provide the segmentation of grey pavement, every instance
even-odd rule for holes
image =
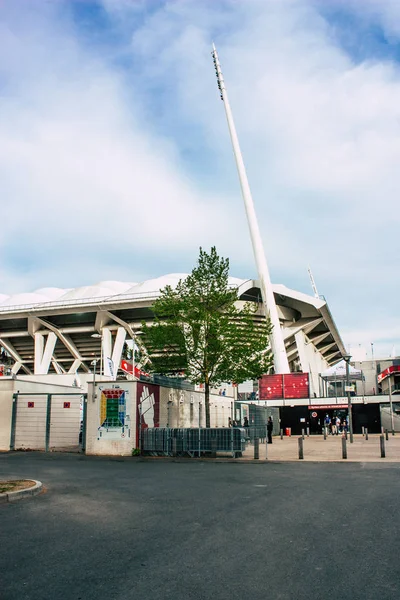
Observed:
[[[219,600],[344,599],[383,600],[400,598],[399,537],[400,515],[398,504],[400,489],[400,465],[395,463],[265,463],[259,464],[145,461],[90,457],[68,454],[13,453],[0,455],[0,479],[11,477],[37,479],[45,483],[46,493],[17,503],[0,505],[0,600],[120,600],[124,599],[173,600],[208,599]]]

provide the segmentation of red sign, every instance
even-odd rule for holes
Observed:
[[[308,373],[292,373],[283,375],[284,394],[284,398],[288,399],[305,398],[309,398],[309,378]]]
[[[34,408],[34,402],[32,401],[28,401],[28,408]]]
[[[71,405],[71,403],[69,402],[64,402],[64,403],[63,407],[66,408],[68,408],[69,409]]]
[[[259,382],[259,400],[279,399],[283,398],[283,384],[282,375],[263,375]]]
[[[309,377],[308,373],[289,373],[291,374],[265,375],[259,380],[259,400],[280,399],[309,398]]]
[[[348,408],[348,404],[326,404],[324,405],[312,405],[308,406],[309,410],[319,410],[338,409],[344,409]]]
[[[126,360],[122,360],[120,366],[121,370],[128,374],[132,374],[133,372],[133,363]],[[139,379],[141,374],[142,375],[148,377],[149,377],[149,374],[141,370],[136,367],[134,367],[134,376]]]
[[[394,373],[399,372],[400,372],[400,365],[392,365],[379,374],[377,376],[377,380],[379,384],[383,379],[384,379]]]

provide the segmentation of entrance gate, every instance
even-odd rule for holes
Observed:
[[[13,398],[10,450],[18,450],[23,449],[51,451],[84,451],[86,439],[86,418],[87,394],[73,393],[57,393],[49,394],[27,393],[14,393]]]

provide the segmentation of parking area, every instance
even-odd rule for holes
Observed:
[[[99,458],[73,454],[32,453],[0,454],[0,478],[32,478],[41,480],[46,486],[45,494],[14,504],[0,505],[0,587],[2,600],[55,600],[113,600],[140,598],[177,600],[218,598],[224,599],[325,599],[331,595],[347,599],[391,600],[400,596],[398,552],[400,465],[393,463],[265,463],[167,462],[160,458],[144,461],[128,458]]]

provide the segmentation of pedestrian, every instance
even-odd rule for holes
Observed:
[[[340,428],[341,422],[340,417],[336,417],[336,435],[338,435]]]
[[[267,442],[268,444],[272,444],[272,437],[273,425],[272,418],[270,417],[268,417],[267,426]]]
[[[344,418],[343,421],[343,429],[344,433],[347,433],[348,431],[348,418]]]
[[[243,427],[247,427],[248,429],[249,425],[249,422],[247,417],[244,417],[243,423]]]
[[[330,427],[331,421],[331,420],[328,414],[327,413],[324,420],[324,424],[325,428],[329,434]]]
[[[228,427],[230,427],[231,429],[232,425],[232,420],[229,416],[228,421]]]

